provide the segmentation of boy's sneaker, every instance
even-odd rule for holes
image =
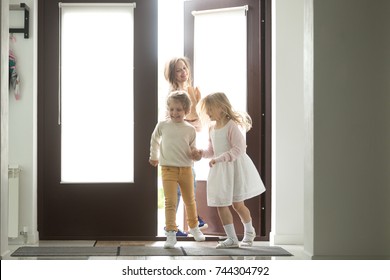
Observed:
[[[200,216],[198,216],[198,226],[200,230],[206,229],[208,228],[208,224],[204,222]]]
[[[176,236],[179,237],[186,237],[189,235],[185,232],[183,230],[182,232],[179,228],[176,233]],[[166,230],[166,228],[164,227],[165,232]]]
[[[219,243],[216,247],[216,249],[222,249],[233,248],[237,248],[239,247],[238,240],[233,240],[232,238],[228,238],[222,242]]]
[[[205,237],[201,231],[200,231],[199,227],[194,227],[196,228],[190,228],[189,233],[194,237],[195,241],[205,241]]]
[[[179,229],[178,229],[176,233],[176,236],[179,237],[186,237],[189,235],[187,233],[182,231]]]
[[[174,248],[175,244],[177,243],[176,236],[176,232],[174,231],[167,231],[166,234],[167,238],[165,244],[164,243],[164,248],[168,249],[173,248]]]
[[[255,231],[251,232],[246,232],[244,235],[244,237],[240,244],[240,246],[245,247],[251,247],[253,244],[254,238],[255,240],[256,235]]]

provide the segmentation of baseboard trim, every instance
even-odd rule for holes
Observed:
[[[280,245],[303,245],[303,235],[288,235],[272,234],[271,232],[270,237],[270,242],[271,244]]]

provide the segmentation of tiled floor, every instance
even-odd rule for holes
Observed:
[[[262,256],[256,257],[250,257],[218,256],[197,257],[191,256],[176,256],[172,257],[166,256],[149,256],[145,257],[123,256],[113,256],[73,257],[46,257],[42,258],[32,257],[27,257],[19,258],[10,256],[17,248],[24,245],[9,245],[10,252],[2,259],[7,260],[16,260],[21,259],[25,260],[50,259],[55,259],[59,260],[63,259],[100,260],[175,260],[250,260],[307,260],[309,259],[304,253],[302,245],[275,245],[283,248],[292,254],[294,256],[282,257],[266,257]],[[133,245],[156,246],[163,246],[164,241],[147,241],[143,242],[139,241],[104,241],[97,242],[94,240],[89,241],[40,241],[39,244],[27,245],[28,246],[83,246],[81,247],[90,246],[126,246]],[[217,241],[196,242],[192,241],[179,241],[176,246],[188,247],[191,246],[197,246],[216,247]],[[265,246],[269,245],[269,242],[259,241],[254,242],[254,246]]]
[[[163,247],[164,241],[101,241],[97,242],[94,240],[87,241],[82,240],[78,241],[41,241],[37,244],[28,244],[27,246],[75,246],[87,247],[90,246],[113,246],[113,247],[134,245],[155,246]],[[113,257],[105,256],[96,257],[91,257],[57,258],[59,257],[51,258],[46,257],[43,259],[75,259],[104,260],[111,260],[115,259],[122,260],[132,260],[136,259],[141,260],[181,259],[186,260],[229,260],[234,259],[243,260],[244,257],[219,256],[205,257],[182,256],[178,257],[165,257],[160,256],[148,257],[118,256]],[[303,245],[276,245],[277,246],[281,247],[294,255],[289,257],[245,257],[245,259],[268,260],[309,260],[308,256],[303,252]],[[178,241],[177,247],[200,246],[215,247],[218,241],[195,242],[193,241]],[[161,209],[158,214],[158,222],[159,236],[164,236],[164,213]],[[19,247],[27,245],[21,244],[16,245],[9,245],[10,252],[2,259],[16,260],[22,258],[17,258],[9,256]],[[263,241],[256,241],[253,246],[267,246],[271,243]],[[36,257],[29,258],[23,257],[24,260],[29,259],[36,260]],[[183,216],[178,216],[177,220],[183,220]]]

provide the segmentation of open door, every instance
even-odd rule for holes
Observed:
[[[184,2],[184,20],[185,24],[184,31],[184,53],[193,63],[194,85],[200,87],[203,97],[209,93],[207,89],[212,80],[207,80],[207,75],[213,79],[221,79],[221,91],[233,91],[229,94],[236,94],[235,98],[228,95],[234,106],[245,100],[244,109],[251,115],[253,122],[253,128],[247,133],[247,152],[255,164],[266,187],[266,192],[260,196],[250,199],[246,203],[251,212],[253,222],[257,235],[256,240],[269,240],[271,215],[271,113],[270,86],[271,82],[270,65],[271,60],[270,47],[271,22],[270,17],[271,0],[215,0],[209,1],[193,0]],[[213,16],[214,12],[216,16],[214,23],[203,24],[207,27],[201,31],[202,37],[214,39],[216,35],[227,34],[228,38],[236,31],[239,40],[246,40],[244,49],[239,51],[234,47],[230,50],[231,44],[221,40],[220,55],[223,59],[216,60],[209,56],[210,50],[206,47],[196,49],[199,38],[195,33],[201,28],[201,24],[197,24],[195,18],[197,14],[205,14]],[[208,207],[206,201],[206,183],[205,178],[199,178],[197,169],[197,198],[198,212],[210,226],[202,232],[211,235],[225,235],[224,231],[215,208]],[[225,30],[229,28],[235,29],[235,25],[221,24],[215,29],[214,25],[218,25],[219,21],[218,17],[221,12],[235,10],[243,10],[243,16],[246,24],[241,31]],[[243,235],[243,228],[238,216],[232,211],[238,235]],[[243,54],[245,62],[239,71],[231,62]],[[244,82],[237,88],[235,76],[239,76],[244,72]],[[220,74],[218,69],[228,69],[231,73]],[[219,44],[218,40],[212,40],[208,46]],[[204,69],[214,69],[214,72],[204,73]],[[203,58],[207,57],[206,62],[200,62]],[[233,83],[229,84],[230,77],[232,77]],[[199,49],[204,49],[202,54]],[[202,63],[203,67],[197,67]],[[208,44],[204,41],[203,46]],[[236,102],[231,99],[236,98]]]

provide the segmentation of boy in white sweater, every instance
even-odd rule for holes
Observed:
[[[176,222],[177,187],[179,183],[187,215],[187,222],[190,228],[190,232],[196,241],[204,241],[205,237],[198,227],[198,218],[194,194],[194,181],[192,169],[193,161],[191,157],[191,150],[195,148],[196,144],[196,132],[193,126],[184,121],[185,116],[189,113],[191,106],[191,102],[187,94],[182,91],[174,91],[168,96],[167,103],[169,118],[157,124],[151,136],[150,154],[149,161],[151,165],[156,167],[160,164],[161,168],[162,178],[165,200],[165,227],[167,239],[163,248],[173,248],[177,242],[176,237],[177,226]]]

